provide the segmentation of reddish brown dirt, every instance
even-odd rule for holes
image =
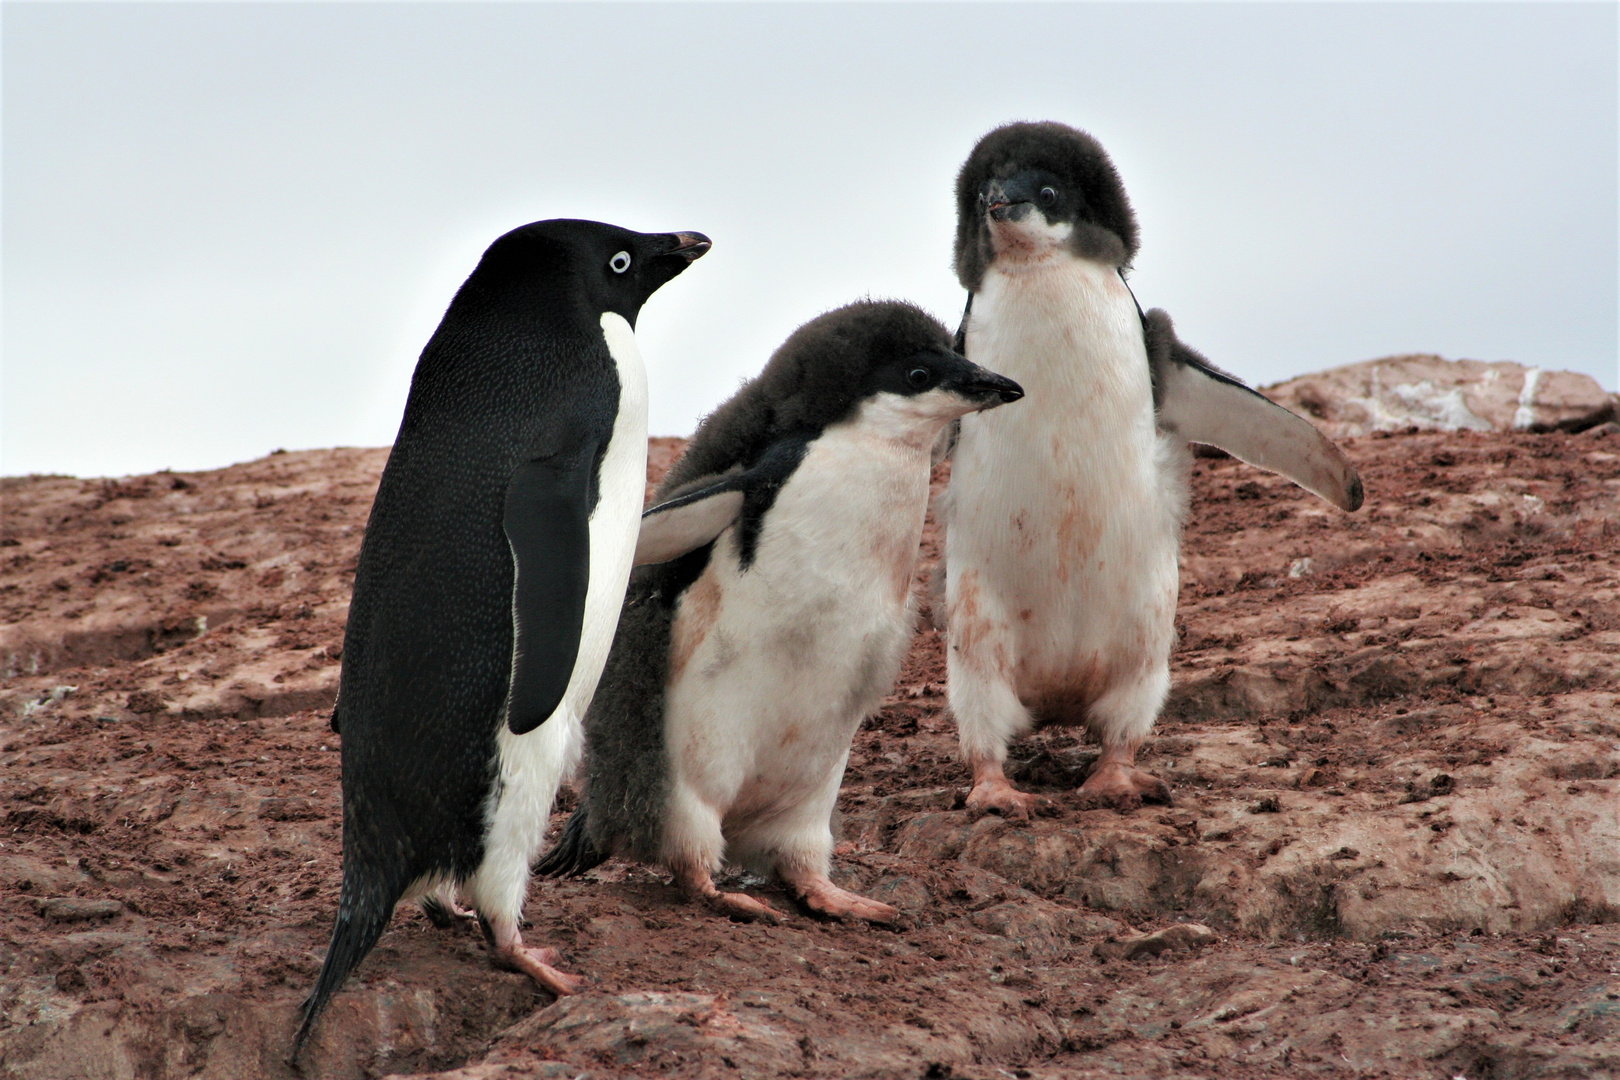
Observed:
[[[1023,826],[959,810],[968,778],[954,757],[937,632],[921,631],[896,694],[855,741],[841,805],[839,879],[908,913],[899,930],[825,924],[800,915],[777,927],[736,925],[682,904],[659,873],[614,862],[580,881],[535,884],[528,909],[534,939],[555,944],[594,989],[560,1004],[490,964],[474,931],[440,931],[406,910],[334,1004],[308,1056],[306,1076],[357,1077],[453,1070],[445,1076],[1177,1076],[1602,1077],[1620,1070],[1620,436],[1411,434],[1349,442],[1370,491],[1365,510],[1344,516],[1282,481],[1229,460],[1201,460],[1195,470],[1172,701],[1144,762],[1176,786],[1177,804],[1127,813],[1081,809],[1070,795],[1094,753],[1065,731],[1038,734],[1016,749],[1015,780],[1055,797],[1056,814]],[[355,555],[384,451],[286,453],[220,471],[108,481],[39,477],[0,480],[0,1075],[17,1078],[290,1076],[280,1057],[325,945],[339,881],[338,740],[327,728]],[[1197,951],[1100,944],[1187,921],[1209,925],[1220,940]],[[658,441],[653,472],[665,469],[679,444]],[[734,880],[786,908],[774,886]]]

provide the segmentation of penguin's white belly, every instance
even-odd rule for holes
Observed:
[[[965,417],[953,462],[947,540],[952,644],[961,651],[983,650],[1033,711],[1056,711],[1073,723],[1100,694],[1168,657],[1178,585],[1179,531],[1186,482],[1176,448],[1155,430],[1150,373],[1137,308],[1112,267],[1061,256],[1010,274],[991,268],[974,300],[965,350],[972,361],[1020,381],[1027,395],[1017,408]]]
[[[484,861],[469,889],[482,910],[520,907],[532,860],[540,848],[558,786],[577,767],[582,751],[582,719],[602,673],[612,643],[631,568],[644,499],[647,453],[647,396],[645,371],[631,327],[623,317],[611,312],[601,316],[601,326],[616,367],[620,386],[618,408],[612,434],[598,472],[598,501],[589,520],[589,576],[583,621],[574,667],[564,697],[550,718],[533,731],[517,736],[503,723],[496,735],[498,783],[491,799]]]
[[[645,370],[631,327],[622,316],[609,312],[600,319],[610,351],[616,363],[620,382],[620,401],[612,435],[599,472],[599,501],[590,520],[590,577],[578,655],[562,707],[576,718],[582,717],[596,689],[613,640],[628,581],[645,497],[647,457],[647,391]]]
[[[830,428],[814,442],[768,512],[752,566],[740,568],[735,526],[718,537],[709,567],[682,597],[673,626],[665,724],[674,798],[699,802],[720,817],[733,854],[744,856],[797,830],[826,832],[854,732],[893,685],[912,633],[911,577],[927,505],[928,444],[906,446],[846,423]]]

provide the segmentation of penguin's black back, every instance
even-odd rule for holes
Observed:
[[[710,247],[701,233],[643,234],[597,222],[553,219],[520,227],[495,240],[458,292],[417,364],[398,437],[382,477],[360,554],[345,640],[343,673],[331,725],[342,735],[344,812],[343,884],[330,946],[293,1041],[295,1061],[332,994],[379,939],[396,903],[413,882],[466,881],[485,863],[487,819],[499,794],[497,733],[504,722],[518,738],[548,719],[574,677],[590,574],[590,529],[620,405],[619,367],[602,320],[611,312],[632,329],[646,299]],[[494,920],[515,918],[513,911],[481,912]]]
[[[590,222],[541,222],[510,232],[492,245],[452,302],[417,364],[399,433],[382,476],[361,549],[344,642],[344,663],[331,726],[341,734],[343,781],[343,883],[330,946],[294,1038],[290,1060],[296,1060],[330,997],[377,942],[406,888],[427,876],[466,879],[484,859],[485,806],[496,780],[496,740],[513,668],[513,560],[504,527],[507,488],[518,466],[551,453],[594,444],[593,478],[612,432],[619,396],[618,374],[590,298],[574,287],[581,239],[635,235]]]
[[[484,805],[494,779],[495,742],[512,668],[512,554],[502,526],[506,487],[516,467],[558,441],[591,438],[605,450],[617,411],[619,379],[594,317],[569,295],[557,292],[553,262],[567,258],[541,235],[510,234],[496,244],[458,294],[418,363],[401,428],[381,480],[360,554],[344,646],[344,664],[334,725],[342,734],[345,805],[345,860],[386,861],[389,876],[446,872],[463,879],[483,858]],[[519,274],[509,265],[521,257],[528,268]]]

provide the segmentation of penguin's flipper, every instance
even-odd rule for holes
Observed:
[[[504,528],[514,561],[513,603],[514,653],[507,719],[511,732],[521,735],[541,726],[558,707],[570,682],[578,651],[590,574],[589,524],[592,480],[597,446],[592,442],[565,453],[523,463],[513,472],[505,497]]]
[[[967,326],[971,316],[973,298],[974,294],[969,292],[966,301],[963,314],[958,327],[953,336],[952,343],[952,350],[965,356]]]
[[[952,457],[960,436],[961,426],[961,418],[953,420],[940,432],[931,451],[931,464],[936,466]],[[970,319],[974,294],[969,291],[961,320],[952,340],[952,350],[965,357],[967,325]]]
[[[635,558],[636,565],[670,561],[715,540],[729,526],[740,519],[741,542],[740,561],[744,570],[752,562],[759,521],[772,505],[779,489],[807,452],[808,440],[801,435],[792,435],[770,444],[746,471],[711,474],[674,489],[682,493],[645,511]]]
[[[1143,317],[1158,424],[1190,442],[1211,444],[1246,462],[1280,474],[1345,510],[1352,511],[1363,505],[1364,489],[1358,473],[1341,449],[1313,425],[1220,370],[1176,338],[1170,318],[1162,309],[1153,309]]]
[[[735,520],[743,507],[746,493],[741,483],[742,475],[733,474],[709,483],[700,482],[696,489],[644,511],[634,561],[636,566],[670,561],[711,542]]]

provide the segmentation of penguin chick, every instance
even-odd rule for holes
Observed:
[[[854,732],[893,684],[912,634],[911,582],[927,508],[931,446],[947,422],[1022,397],[1018,384],[963,360],[938,322],[910,304],[868,301],[833,311],[802,326],[777,350],[761,373],[703,422],[645,515],[638,545],[636,569],[608,665],[587,719],[585,797],[539,872],[580,873],[614,854],[665,864],[683,891],[733,918],[775,919],[775,909],[743,893],[720,893],[712,878],[727,859],[779,877],[802,906],[825,916],[891,921],[895,908],[839,889],[828,878],[832,815]]]
[[[434,920],[447,919],[459,894],[473,907],[500,964],[525,973],[556,994],[572,993],[578,981],[554,969],[555,951],[525,945],[519,927],[532,858],[539,849],[558,781],[578,763],[582,716],[607,658],[638,535],[647,447],[645,374],[632,330],[643,302],[711,246],[700,233],[644,234],[590,221],[554,220],[525,225],[495,240],[456,295],[416,366],[400,430],[384,471],[359,555],[333,727],[342,734],[343,879],[331,943],[293,1045],[295,1060],[332,995],[376,943],[399,900],[419,897]]]
[[[1083,726],[1102,744],[1102,754],[1080,791],[1091,801],[1123,807],[1171,799],[1168,787],[1133,763],[1167,695],[1179,576],[1180,527],[1186,509],[1190,442],[1206,443],[1284,475],[1347,511],[1362,504],[1362,481],[1341,451],[1308,423],[1213,367],[1177,340],[1168,314],[1140,311],[1123,275],[1139,244],[1136,221],[1119,176],[1101,146],[1086,133],[1056,123],[1014,123],[985,135],[957,177],[956,271],[969,296],[958,341],[968,359],[1019,379],[1032,399],[1014,415],[965,416],[956,437],[951,483],[945,503],[948,695],[974,783],[967,805],[1024,819],[1041,801],[1013,788],[1002,771],[1008,743],[1035,725]]]

